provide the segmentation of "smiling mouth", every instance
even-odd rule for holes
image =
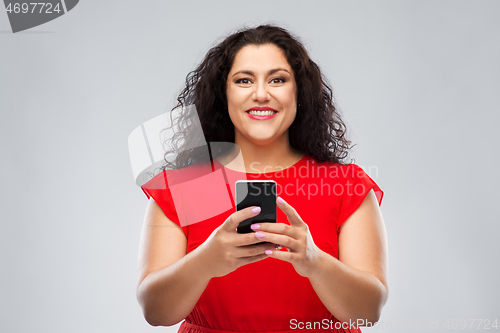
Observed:
[[[265,110],[261,111],[255,110],[246,111],[246,112],[251,115],[262,116],[268,116],[273,115],[277,113],[277,111]]]

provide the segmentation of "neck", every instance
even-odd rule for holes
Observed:
[[[237,146],[230,152],[223,157],[219,158],[219,161],[228,168],[234,170],[243,172],[254,173],[271,172],[280,170],[288,167],[299,161],[305,155],[290,146],[288,135],[288,131],[278,139],[266,145],[258,145],[243,138],[237,133],[235,137],[235,142]]]

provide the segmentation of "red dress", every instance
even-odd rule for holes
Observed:
[[[383,193],[377,184],[356,164],[342,165],[329,162],[319,163],[306,154],[300,161],[288,168],[281,171],[257,174],[253,173],[243,173],[225,168],[216,159],[211,167],[212,175],[223,172],[224,186],[216,191],[215,199],[212,192],[213,186],[198,189],[192,196],[198,196],[194,203],[198,211],[203,210],[203,200],[199,196],[208,196],[206,201],[218,207],[220,213],[199,222],[190,224],[180,222],[175,206],[181,212],[185,220],[185,207],[180,209],[179,198],[174,200],[166,180],[170,171],[163,172],[157,175],[142,187],[145,194],[155,200],[169,219],[181,226],[187,237],[187,252],[191,251],[205,241],[215,228],[225,221],[227,217],[235,211],[234,202],[234,185],[236,180],[247,179],[276,180],[278,194],[294,208],[308,226],[315,243],[320,249],[338,259],[338,233],[340,225],[358,208],[369,191],[373,189],[380,205]],[[337,332],[362,332],[358,329],[344,326],[330,313],[317,296],[308,279],[297,274],[290,263],[273,258],[267,258],[261,261],[243,266],[223,277],[212,278],[192,311],[181,325],[179,331],[183,333],[260,332],[306,331]],[[289,224],[285,214],[277,207],[277,222]]]

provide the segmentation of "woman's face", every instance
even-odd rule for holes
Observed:
[[[272,43],[262,45],[248,45],[244,47],[236,54],[233,65],[227,79],[227,87],[226,91],[229,115],[235,127],[235,137],[236,143],[246,140],[258,145],[266,145],[284,136],[288,137],[288,129],[295,119],[296,113],[296,103],[297,89],[293,71],[281,49]]]

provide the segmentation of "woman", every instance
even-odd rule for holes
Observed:
[[[173,201],[170,181],[162,187],[171,170],[163,171],[142,187],[150,199],[143,227],[139,260],[140,274],[137,295],[147,321],[154,326],[171,326],[186,318],[180,328],[180,332],[273,332],[301,329],[336,332],[358,332],[357,326],[368,326],[376,322],[387,299],[387,253],[385,229],[379,206],[383,192],[357,165],[343,163],[350,143],[345,136],[345,127],[333,104],[332,91],[300,42],[282,28],[266,25],[235,33],[210,50],[199,67],[188,75],[186,87],[178,98],[178,108],[194,104],[206,142],[235,142],[234,149],[212,149],[209,158],[214,172],[222,170],[234,201],[233,184],[238,179],[275,179],[278,185],[278,223],[257,223],[252,226],[254,233],[238,234],[236,228],[240,222],[259,213],[260,207],[251,207],[235,212],[234,207],[195,224],[181,226]],[[184,149],[175,160],[165,163],[169,169],[193,170],[203,164],[196,149]],[[197,147],[188,141],[200,139],[186,137],[180,147]],[[179,121],[189,127],[186,114]],[[213,202],[218,205],[223,197],[217,197]]]

